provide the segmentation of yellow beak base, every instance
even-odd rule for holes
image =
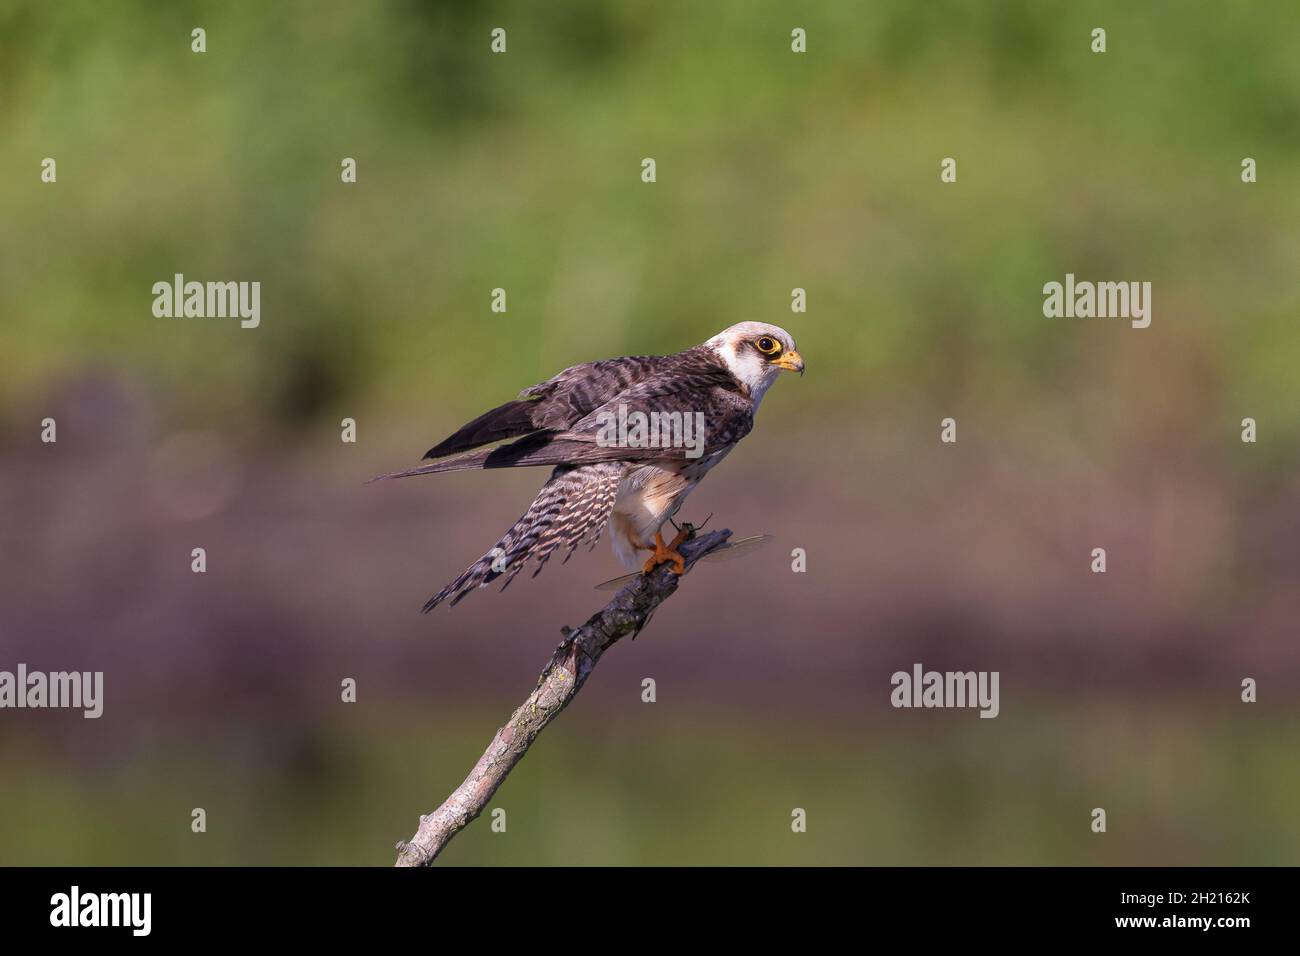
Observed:
[[[803,373],[805,366],[804,362],[797,350],[789,350],[782,354],[782,356],[773,363],[777,367],[785,370]]]

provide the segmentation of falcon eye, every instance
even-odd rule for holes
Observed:
[[[774,355],[781,350],[778,342],[769,336],[762,336],[756,340],[755,345],[762,353],[769,355]]]

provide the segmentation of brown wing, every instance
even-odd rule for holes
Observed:
[[[670,356],[645,380],[635,383],[565,427],[533,431],[508,444],[490,449],[470,451],[411,469],[385,475],[381,479],[468,470],[547,465],[574,465],[613,461],[679,460],[695,457],[699,448],[648,448],[601,444],[604,415],[618,415],[621,406],[626,412],[704,414],[704,455],[729,447],[745,436],[752,427],[752,404],[729,371],[708,350],[696,349]],[[569,415],[579,406],[569,405]]]
[[[490,410],[462,427],[427,452],[423,458],[439,458],[505,439],[519,437],[542,429],[559,430],[567,428],[593,410],[636,383],[673,369],[687,352],[666,356],[633,356],[587,363],[566,369],[550,379],[524,390],[517,399]]]

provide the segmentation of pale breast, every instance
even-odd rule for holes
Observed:
[[[680,508],[689,494],[709,470],[730,453],[731,447],[725,447],[714,453],[695,459],[649,463],[631,468],[621,483],[609,520],[611,542],[616,555],[624,565],[630,568],[638,566],[641,560],[636,548],[650,545],[655,534]]]

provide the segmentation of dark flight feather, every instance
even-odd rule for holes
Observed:
[[[489,411],[463,426],[450,436],[429,450],[423,457],[427,459],[439,458],[509,438],[515,438],[538,429],[532,418],[536,409],[536,400],[512,400]]]
[[[729,370],[709,350],[697,348],[672,355],[608,360],[574,367],[522,393],[530,397],[505,404],[468,423],[425,455],[438,461],[379,476],[375,480],[482,469],[594,463],[606,461],[680,460],[688,457],[686,448],[641,448],[598,444],[603,411],[617,416],[621,405],[627,412],[705,414],[704,455],[737,442],[752,428],[752,405]],[[471,450],[479,446],[513,436],[517,440],[489,449]],[[649,372],[649,377],[638,381],[636,375]]]
[[[590,414],[570,430],[534,432],[506,445],[464,453],[410,469],[379,476],[374,481],[422,475],[484,469],[587,464],[602,462],[679,461],[711,454],[736,443],[752,429],[752,405],[740,394],[716,387],[700,392],[681,392],[666,396],[647,397],[629,392]],[[627,411],[703,413],[705,424],[702,447],[634,447],[599,444],[602,411],[616,412],[619,403],[626,405]]]
[[[689,379],[706,375],[720,383],[737,384],[730,374],[707,349],[698,347],[666,356],[634,356],[598,361],[570,367],[550,379],[523,390],[518,397],[479,416],[433,447],[423,457],[427,459],[438,458],[542,430],[561,431],[570,427],[596,409],[638,384],[657,381],[669,388],[690,387]]]

